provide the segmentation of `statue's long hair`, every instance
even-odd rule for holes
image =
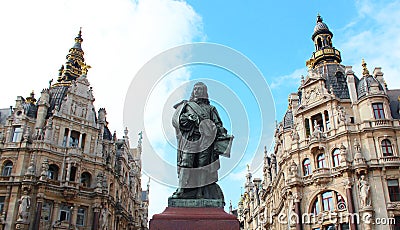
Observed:
[[[192,90],[192,91],[189,101],[198,102],[202,102],[206,104],[210,104],[210,102],[208,98],[208,93],[207,86],[202,82],[198,82],[194,85],[193,89],[194,89],[195,86],[201,86],[203,89],[203,95],[199,98],[195,98],[194,94],[194,90]]]

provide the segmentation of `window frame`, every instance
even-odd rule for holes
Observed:
[[[327,167],[325,158],[325,154],[323,153],[321,153],[317,155],[317,167],[320,168],[325,168]]]
[[[399,183],[398,179],[387,179],[387,186],[388,190],[389,198],[391,202],[395,202],[400,201],[400,192]],[[390,182],[394,182],[398,185],[390,185],[389,186]]]
[[[58,220],[61,221],[69,221],[71,217],[71,213],[70,206],[64,204],[62,205],[61,206],[59,212],[59,216]],[[62,214],[63,213],[65,213],[65,219],[61,220]]]
[[[309,158],[305,158],[303,161],[303,175],[306,176],[311,175],[312,173],[312,171],[311,162]]]
[[[341,157],[340,153],[340,149],[339,148],[335,148],[332,152],[332,159],[333,167],[341,166],[340,165]]]
[[[22,140],[23,134],[23,128],[20,126],[14,126],[13,129],[13,133],[11,141],[14,142],[20,142]]]
[[[385,119],[385,116],[383,103],[372,103],[372,106],[375,120],[376,119]]]
[[[385,139],[381,141],[381,146],[382,154],[384,157],[393,156],[393,150],[392,145],[390,141],[391,140]]]
[[[84,207],[79,207],[77,211],[77,216],[76,225],[79,226],[85,226],[86,218],[86,210],[88,210]]]
[[[4,177],[10,177],[12,173],[13,167],[14,166],[12,161],[8,160],[9,161],[4,162],[2,172],[1,176],[2,175]],[[12,165],[9,165],[10,164]]]

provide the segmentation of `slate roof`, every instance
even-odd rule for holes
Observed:
[[[47,117],[53,116],[51,115],[54,113],[52,113],[56,105],[60,108],[62,101],[66,95],[69,87],[67,86],[54,86],[49,89],[50,102],[50,108],[49,106]]]
[[[283,128],[284,130],[293,128],[293,115],[292,110],[289,109],[285,114],[284,118],[283,119]]]
[[[383,90],[383,88],[379,81],[376,80],[376,78],[370,75],[366,76],[363,76],[357,83],[357,88],[356,86],[358,99],[362,98],[362,97],[366,96],[367,92],[368,92],[370,87],[372,83],[376,83],[379,85],[379,89],[382,90]]]
[[[0,124],[3,125],[5,124],[7,117],[11,115],[11,109],[9,108],[3,108],[5,109],[0,109]]]
[[[325,65],[318,68],[318,71],[322,73],[327,73],[325,82],[325,86],[327,90],[331,90],[331,86],[332,86],[333,92],[338,98],[343,99],[350,99],[349,89],[348,88],[346,80],[346,77],[341,66],[337,64],[327,64],[329,65]]]
[[[34,104],[28,103],[24,103],[23,105],[24,111],[27,116],[32,118],[36,118],[37,116],[37,106]]]
[[[319,34],[321,34],[326,33],[331,35],[332,37],[333,35],[331,31],[330,31],[328,27],[323,21],[322,17],[319,14],[317,17],[317,22],[315,27],[314,28],[314,32],[312,36],[312,40]]]
[[[392,90],[387,90],[387,94],[389,98],[390,102],[391,116],[392,114],[393,119],[400,119],[400,89],[396,89]]]

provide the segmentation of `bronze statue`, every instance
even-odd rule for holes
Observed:
[[[195,84],[189,101],[183,101],[174,106],[176,110],[172,122],[175,129],[178,143],[177,156],[177,163],[179,183],[179,187],[171,198],[176,199],[223,199],[223,194],[220,188],[216,183],[218,180],[218,169],[220,168],[219,155],[229,155],[233,136],[228,135],[226,130],[223,126],[221,119],[215,107],[211,105],[208,96],[207,87],[202,81]]]

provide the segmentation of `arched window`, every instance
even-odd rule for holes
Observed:
[[[340,150],[337,148],[335,148],[332,153],[333,166],[336,167],[340,165],[341,156],[340,155]]]
[[[5,162],[4,166],[3,164],[2,176],[11,176],[12,169],[13,167],[13,163],[10,161],[6,161],[8,162]]]
[[[388,139],[384,139],[381,143],[382,150],[383,156],[393,156],[393,152],[392,148],[391,143]]]
[[[57,165],[53,164],[51,164],[50,166],[49,164],[48,174],[48,178],[52,180],[58,180],[58,176],[59,168]]]
[[[319,206],[318,197],[317,197],[314,202],[312,208],[312,214],[314,215],[318,215],[320,211],[319,208]]]
[[[317,158],[317,162],[318,168],[325,168],[326,166],[325,157],[323,153],[322,153],[318,155]]]
[[[83,172],[81,175],[81,182],[82,186],[86,187],[90,187],[91,183],[91,174],[87,172]]]
[[[333,196],[332,191],[327,191],[329,192],[325,192],[322,194],[322,198],[323,210],[326,211],[332,211],[334,210],[333,201]]]
[[[340,193],[336,191],[329,190],[321,193],[316,196],[313,203],[312,204],[311,209],[311,213],[315,215],[317,215],[320,211],[321,210],[323,211],[346,210],[347,206],[345,200]]]
[[[312,173],[311,164],[310,160],[307,157],[303,162],[303,172],[304,176],[310,175]]]
[[[321,38],[318,38],[317,40],[317,44],[318,50],[322,48],[322,42]]]

